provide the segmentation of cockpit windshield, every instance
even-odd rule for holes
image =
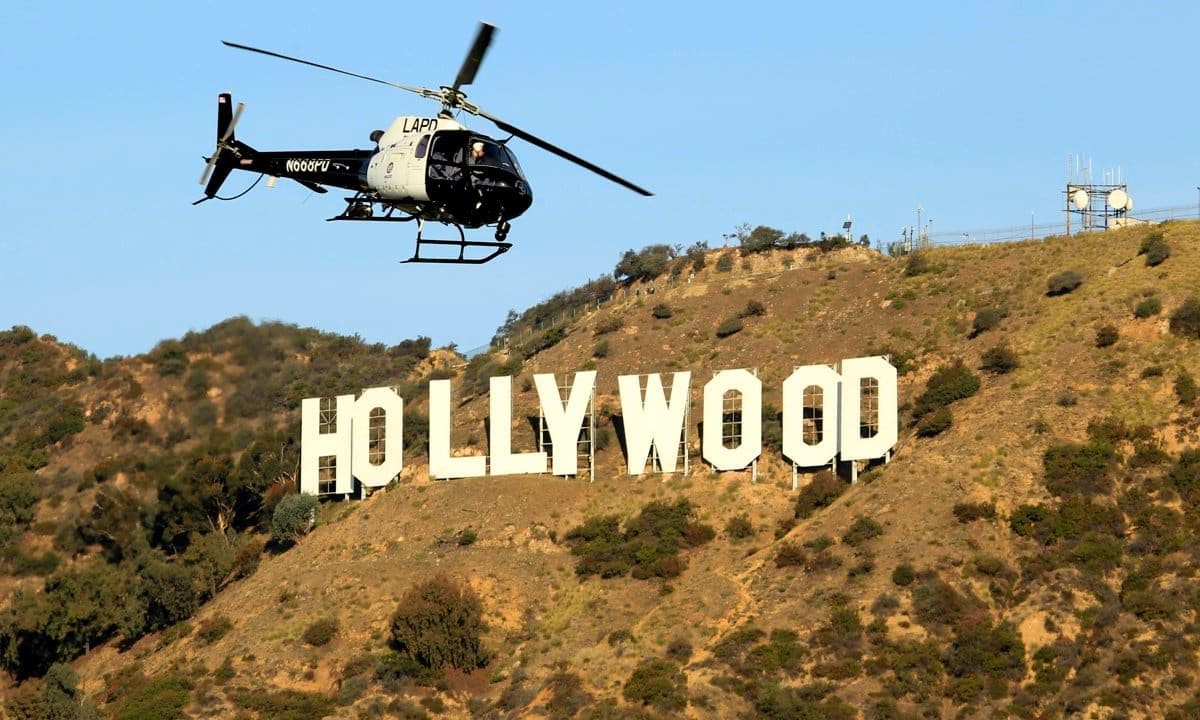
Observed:
[[[484,138],[475,137],[470,140],[470,151],[471,165],[500,168],[514,173],[523,178],[523,174],[513,155],[506,148],[495,142]]]

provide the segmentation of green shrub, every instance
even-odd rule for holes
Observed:
[[[177,675],[165,675],[150,680],[121,700],[114,716],[115,720],[176,720],[185,717],[183,711],[189,701],[192,684],[187,678]]]
[[[794,513],[796,519],[805,519],[811,516],[815,511],[828,506],[846,489],[847,485],[830,471],[821,471],[815,475],[809,483],[799,491]]]
[[[917,251],[910,254],[906,262],[904,273],[905,276],[912,277],[927,273],[935,272],[936,269],[929,258],[928,254],[924,251]]]
[[[970,606],[968,599],[940,578],[933,577],[914,585],[912,592],[912,604],[915,615],[922,624],[933,627],[956,625],[967,612]]]
[[[737,540],[745,539],[754,536],[755,530],[748,513],[744,512],[730,518],[727,522],[725,528],[726,535],[732,539]]]
[[[970,337],[974,338],[982,333],[997,327],[1000,323],[1008,314],[1007,308],[1001,307],[985,307],[977,311],[973,321],[972,330]]]
[[[951,427],[953,419],[951,409],[947,406],[942,406],[925,415],[918,423],[916,429],[918,435],[922,437],[932,437],[940,434]]]
[[[742,320],[736,317],[732,317],[723,321],[716,329],[715,334],[717,338],[724,338],[740,332],[743,328]]]
[[[239,692],[233,695],[232,699],[237,706],[259,713],[260,717],[275,720],[308,720],[325,717],[333,711],[333,700],[322,694],[292,690],[280,690],[269,692],[259,690]]]
[[[594,332],[597,336],[610,333],[620,329],[623,325],[623,319],[620,315],[611,314],[597,321]]]
[[[666,654],[669,659],[677,662],[686,664],[693,654],[693,647],[691,642],[685,638],[680,637],[675,639],[670,642],[666,649]]]
[[[1104,442],[1094,442],[1086,445],[1070,443],[1051,446],[1045,452],[1043,458],[1044,477],[1046,485],[1052,494],[1064,496],[1076,493],[1091,495],[1107,493],[1111,487],[1110,476],[1117,463],[1117,456],[1112,446]]]
[[[1180,369],[1174,381],[1174,390],[1180,403],[1186,406],[1194,406],[1200,393],[1196,382],[1190,373],[1184,369]]]
[[[1169,328],[1172,333],[1189,339],[1200,339],[1200,298],[1192,296],[1183,303],[1170,317]]]
[[[1096,334],[1095,345],[1098,348],[1105,348],[1113,345],[1119,340],[1119,330],[1113,325],[1109,324],[1099,327]]]
[[[303,632],[301,638],[305,644],[315,647],[320,647],[326,645],[333,640],[337,633],[339,628],[339,622],[334,618],[322,618],[310,624]]]
[[[208,645],[217,641],[226,635],[229,631],[233,629],[233,622],[227,617],[221,614],[217,614],[199,623],[196,633],[196,636],[203,644]]]
[[[759,317],[766,314],[766,308],[764,304],[757,300],[750,300],[744,308],[738,313],[738,317],[742,318],[755,317]]]
[[[624,686],[622,694],[627,701],[653,707],[662,712],[671,713],[683,710],[687,704],[687,679],[674,662],[658,659],[648,659],[643,661],[636,667]]]
[[[595,344],[591,355],[595,358],[600,359],[607,357],[610,352],[610,347],[607,340],[603,340]]]
[[[1005,374],[1014,370],[1020,365],[1017,355],[1007,343],[1001,343],[983,352],[981,369],[994,374]]]
[[[841,539],[844,544],[855,547],[883,534],[883,525],[868,517],[859,516],[852,523]]]
[[[272,538],[277,543],[285,545],[293,543],[310,531],[315,522],[319,502],[315,496],[304,494],[290,494],[281,499],[273,512],[272,521]]]
[[[1162,304],[1160,299],[1156,297],[1149,297],[1140,301],[1134,308],[1134,316],[1138,318],[1143,319],[1159,314],[1162,309]]]
[[[785,567],[802,566],[807,562],[808,558],[806,551],[798,543],[786,542],[781,544],[775,558],[775,563],[777,567]]]
[[[652,310],[653,317],[657,319],[670,319],[674,314],[674,310],[666,303],[658,303]]]
[[[905,563],[901,563],[895,567],[891,576],[892,581],[896,586],[905,587],[913,583],[916,577],[916,573],[912,565]]]
[[[582,525],[570,530],[564,538],[577,558],[576,573],[581,576],[598,575],[603,578],[615,577],[630,573],[637,579],[677,577],[686,567],[686,561],[678,555],[681,549],[704,544],[716,535],[712,528],[694,521],[695,507],[683,498],[673,503],[654,501],[644,506],[637,516],[629,519],[621,531],[619,517],[614,515],[588,517]]]
[[[1053,296],[1064,295],[1072,292],[1082,284],[1083,278],[1079,272],[1071,270],[1061,272],[1050,277],[1047,282],[1047,296]]]
[[[917,400],[914,410],[914,415],[920,417],[940,407],[946,406],[953,402],[974,395],[981,387],[980,378],[959,360],[953,364],[944,365],[938,368],[929,379],[925,390]]]
[[[162,376],[181,376],[188,368],[189,361],[183,344],[176,340],[166,340],[159,343],[146,357],[154,364],[156,372]]]
[[[393,645],[398,652],[411,658],[424,667],[437,670],[446,667],[469,671],[487,664],[490,658],[483,647],[481,636],[484,630],[482,602],[469,587],[460,586],[441,573],[428,580],[417,583],[405,593],[391,619],[391,634]]]
[[[1159,265],[1170,256],[1170,246],[1166,241],[1161,231],[1156,230],[1149,233],[1142,241],[1139,250],[1139,255],[1146,255],[1145,263],[1147,267],[1153,267]]]
[[[732,271],[734,262],[732,253],[726,252],[719,257],[715,266],[718,272],[726,273]]]
[[[947,656],[947,669],[951,675],[962,678],[966,677],[985,676],[1018,682],[1026,673],[1025,648],[1020,635],[1012,625],[1006,622],[993,625],[989,622],[974,622],[957,628]]]
[[[996,518],[996,509],[994,503],[989,502],[987,503],[956,503],[953,509],[953,513],[960,523],[968,523],[976,520],[985,519],[989,520]]]

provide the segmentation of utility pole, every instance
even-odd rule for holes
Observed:
[[[923,211],[923,207],[919,203],[917,210],[918,221],[916,226],[917,230],[916,245],[920,247],[922,238],[923,228],[921,220],[921,215]]]
[[[1035,225],[1034,221],[1035,215],[1035,211],[1031,211],[1031,235],[1030,237],[1031,241],[1035,239]]]

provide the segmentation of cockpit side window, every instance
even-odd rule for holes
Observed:
[[[434,136],[431,159],[435,161],[459,164],[464,163],[462,139],[459,135],[440,135]]]
[[[430,139],[430,135],[425,135],[420,138],[417,144],[414,155],[415,159],[421,159],[425,157]]]

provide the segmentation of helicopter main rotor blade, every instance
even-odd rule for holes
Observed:
[[[489,120],[502,130],[571,162],[581,166],[607,179],[644,196],[652,196],[652,193],[598,166],[498,118],[480,109],[472,107],[470,111]]]
[[[270,51],[223,40],[222,43],[226,46],[269,56],[302,64],[370,81],[411,92],[429,98],[441,100],[441,93],[430,89],[403,85],[361,74]]]
[[[461,86],[471,84],[474,80],[478,70],[490,44],[496,28],[489,23],[481,22],[480,27],[472,46],[464,60],[453,85],[452,92],[456,94]]]

